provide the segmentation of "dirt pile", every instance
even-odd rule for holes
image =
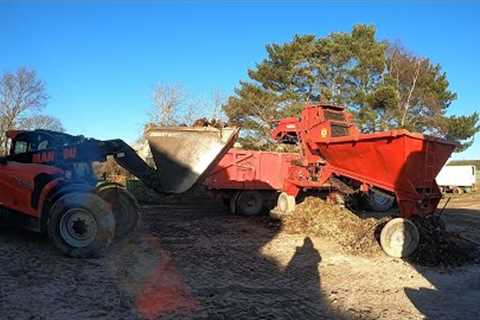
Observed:
[[[381,219],[365,218],[337,205],[330,204],[316,197],[307,197],[305,201],[298,205],[294,213],[282,219],[282,230],[288,233],[299,233],[317,236],[339,243],[345,253],[360,256],[372,256],[383,254],[378,239],[382,226],[392,217],[386,217]],[[404,260],[412,264],[431,267],[455,267],[480,262],[478,244],[472,242],[455,233],[448,231],[439,216],[428,218],[418,218],[413,220],[420,232],[420,243],[414,254]]]
[[[478,245],[466,239],[459,234],[447,231],[440,217],[436,216],[431,218],[415,219],[414,221],[420,233],[420,242],[418,247],[414,254],[405,260],[415,264],[425,266],[431,266],[454,267],[480,262]]]
[[[200,118],[193,121],[191,127],[195,128],[204,127],[214,127],[219,129],[224,128],[228,125],[227,124],[220,120],[215,118],[209,119],[205,117],[201,118]]]
[[[382,219],[368,218],[364,219],[348,210],[337,205],[332,205],[317,197],[307,197],[303,202],[298,205],[294,213],[282,219],[282,229],[288,233],[305,233],[310,235],[319,236],[333,241],[339,244],[346,253],[371,256],[379,254],[382,252],[379,244],[375,237],[379,226],[386,222],[389,218]]]

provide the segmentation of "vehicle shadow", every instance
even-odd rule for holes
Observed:
[[[478,244],[466,240],[460,235],[454,232],[461,232],[467,226],[472,223],[472,217],[480,214],[477,210],[455,209],[446,207],[441,216],[441,221],[446,224],[446,232],[438,222],[425,225],[422,218],[415,220],[420,230],[420,243],[416,252],[410,257],[404,259],[409,264],[431,284],[429,288],[404,288],[404,292],[410,301],[426,319],[480,319],[480,307],[478,303],[480,296],[480,269],[477,263],[480,257]],[[422,139],[416,151],[411,153],[399,172],[395,185],[396,190],[423,193],[435,193],[437,187],[433,179],[449,156],[448,147],[437,144],[431,144]],[[406,207],[415,207],[415,212],[421,212],[422,206],[428,209],[430,202],[415,203],[408,199],[402,204]],[[441,207],[436,210],[437,214],[443,211]],[[471,226],[479,227],[479,221]],[[462,219],[467,221],[462,223]]]
[[[442,259],[451,264],[436,266],[423,266],[417,263],[411,263],[420,274],[430,282],[431,288],[405,288],[405,293],[415,307],[423,314],[426,319],[438,319],[442,318],[457,319],[480,319],[480,307],[478,303],[480,296],[480,253],[478,229],[480,225],[480,210],[467,209],[445,208],[442,214],[442,219],[445,223],[447,231],[451,232],[454,236],[458,235],[460,238],[452,238],[458,247],[446,248],[441,253],[436,250],[433,254],[443,254]]]
[[[206,319],[258,319],[337,319],[346,318],[346,315],[332,309],[328,300],[322,292],[320,268],[321,256],[310,238],[301,239],[288,261],[278,261],[276,255],[271,256],[264,251],[278,236],[282,227],[281,222],[277,221],[266,227],[262,217],[249,218],[230,214],[220,201],[208,206],[205,193],[195,191],[163,198],[168,201],[168,205],[144,207],[142,228],[131,245],[116,246],[110,266],[113,273],[122,275],[117,286],[133,299],[138,316],[147,319],[167,318]],[[264,185],[263,181],[248,181],[258,187]]]
[[[145,264],[145,252],[141,253],[142,247],[138,245],[135,253],[130,252],[126,268],[117,266],[117,272],[127,272],[127,280],[119,284],[119,288],[135,298],[138,317],[148,319],[166,318],[181,319],[325,319],[351,319],[349,315],[333,309],[330,302],[322,292],[320,266],[322,257],[309,237],[296,240],[298,244],[291,256],[280,261],[276,255],[272,257],[265,250],[278,235],[281,226],[279,222],[267,228],[261,218],[246,218],[229,214],[223,208],[194,210],[182,208],[161,208],[161,214],[156,208],[151,207],[144,211],[144,230],[140,233],[152,235],[144,249],[150,254],[149,262]],[[128,250],[123,246],[118,250]]]

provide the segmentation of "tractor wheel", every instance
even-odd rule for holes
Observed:
[[[242,191],[238,196],[236,201],[237,205],[236,208],[239,214],[246,216],[256,216],[260,215],[263,211],[264,207],[264,201],[263,197],[261,193],[257,191]]]
[[[277,201],[277,209],[283,214],[288,214],[292,213],[295,209],[296,205],[295,201],[295,197],[287,194],[288,193],[283,192],[278,196]]]
[[[134,231],[138,223],[139,218],[138,207],[134,197],[125,189],[117,185],[107,185],[97,189],[96,194],[110,205],[116,222],[115,230],[116,232],[115,237],[119,239],[125,238],[129,234]]]
[[[393,207],[394,201],[394,197],[378,192],[374,191],[370,191],[368,195],[368,206],[371,210],[379,212],[385,212],[389,210]]]
[[[396,218],[391,220],[382,228],[380,236],[380,243],[382,248],[386,254],[392,257],[401,258],[410,256],[417,248],[419,243],[420,237],[418,229],[412,221],[402,218]]]
[[[88,193],[72,193],[64,196],[57,200],[51,208],[48,221],[48,234],[52,241],[63,253],[73,257],[83,258],[86,257],[98,257],[104,254],[111,243],[114,236],[115,228],[115,220],[112,212],[107,205],[101,198],[94,194]]]
[[[225,208],[229,209],[230,207],[230,201],[231,197],[226,196],[222,196],[221,199],[222,202],[225,207]]]
[[[233,195],[233,196],[229,198],[229,210],[231,214],[236,214],[238,211],[237,205],[237,201],[241,193],[241,191],[236,191]]]

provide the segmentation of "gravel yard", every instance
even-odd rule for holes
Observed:
[[[104,258],[83,260],[64,257],[41,235],[5,226],[1,227],[0,313],[2,319],[254,319],[480,319],[480,266],[475,264],[452,268],[418,266],[382,255],[370,257],[345,254],[339,244],[325,238],[283,232],[278,225],[270,225],[265,218],[247,218],[229,215],[219,204],[203,204],[201,208],[184,202],[181,207],[176,205],[143,207],[143,223],[131,237],[115,244],[109,254]],[[480,241],[480,194],[452,199],[444,212],[448,228],[473,241]]]

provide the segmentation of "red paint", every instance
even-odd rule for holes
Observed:
[[[41,163],[54,162],[55,160],[55,155],[54,151],[45,151],[47,152],[43,152],[35,154],[32,157],[32,162],[35,163]]]
[[[208,174],[205,180],[205,184],[212,189],[239,189],[272,190],[282,190],[284,182],[287,178],[292,161],[299,159],[299,155],[292,153],[264,152],[238,149],[230,149],[214,168]]]
[[[63,152],[63,154],[64,160],[68,160],[75,159],[77,154],[77,149],[73,147],[69,148],[65,148]]]
[[[10,161],[6,164],[0,164],[1,175],[0,184],[0,203],[5,207],[36,217],[40,217],[42,207],[33,208],[31,205],[32,195],[35,183],[34,178],[40,174],[55,175],[63,175],[63,170],[58,168],[46,165],[31,163],[21,163]],[[63,179],[57,178],[50,182],[48,186],[52,187]],[[39,200],[42,205],[48,193],[42,193]],[[46,191],[50,189],[45,189]]]
[[[288,118],[281,120],[272,132],[272,138],[283,143],[297,141],[301,148],[301,154],[283,154],[233,149],[228,152],[207,177],[206,184],[212,189],[258,189],[283,191],[295,196],[303,189],[312,189],[330,187],[328,181],[331,176],[342,177],[348,180],[350,184],[364,192],[373,187],[392,193],[396,196],[402,218],[416,214],[420,215],[433,214],[442,196],[434,179],[457,145],[445,140],[409,132],[405,130],[396,130],[367,134],[361,134],[354,124],[353,116],[342,107],[327,105],[307,105],[299,118]]]

